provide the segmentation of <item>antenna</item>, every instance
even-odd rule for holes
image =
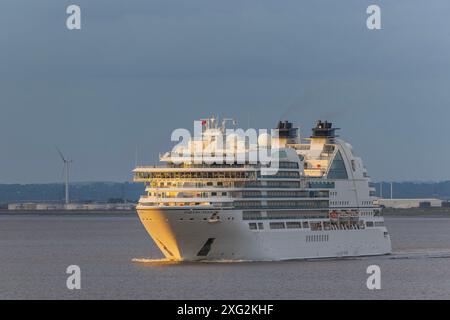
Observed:
[[[222,131],[225,132],[226,130],[226,124],[229,122],[231,122],[233,126],[234,129],[236,129],[236,122],[234,118],[223,118],[222,121]]]
[[[60,149],[56,146],[55,147],[61,158],[63,162],[65,174],[65,203],[68,204],[69,204],[69,175],[70,163],[74,162],[71,160],[66,159]]]

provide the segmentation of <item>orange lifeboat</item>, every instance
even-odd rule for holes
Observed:
[[[330,219],[338,219],[339,215],[337,211],[333,210],[329,215]]]

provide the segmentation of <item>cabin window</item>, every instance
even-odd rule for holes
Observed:
[[[284,222],[270,222],[270,224],[269,224],[271,229],[285,229],[285,225]]]
[[[244,211],[243,214],[243,220],[250,220],[261,219],[262,215],[260,211]]]
[[[286,222],[286,227],[289,229],[301,228],[301,222]]]

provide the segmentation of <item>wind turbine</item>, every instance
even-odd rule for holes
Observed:
[[[71,160],[66,159],[61,151],[57,146],[56,149],[58,152],[64,164],[65,180],[65,203],[68,204],[69,204],[69,171],[70,163],[74,162]]]

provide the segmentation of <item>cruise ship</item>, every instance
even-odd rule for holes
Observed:
[[[295,259],[334,258],[390,254],[391,250],[390,236],[385,226],[380,207],[374,204],[375,190],[370,184],[370,179],[361,159],[354,154],[351,145],[338,137],[331,122],[318,121],[308,138],[300,137],[300,130],[288,121],[280,121],[271,134],[263,133],[258,135],[256,146],[236,134],[227,135],[227,119],[221,122],[215,117],[198,121],[200,134],[160,156],[161,166],[138,166],[133,171],[135,181],[145,183],[145,194],[139,200],[137,211],[143,225],[163,254],[168,260],[183,261],[212,260],[217,261],[273,261]],[[269,160],[251,159],[250,154],[258,148],[270,155]],[[239,143],[229,144],[230,139]],[[208,150],[207,155],[201,150]]]

